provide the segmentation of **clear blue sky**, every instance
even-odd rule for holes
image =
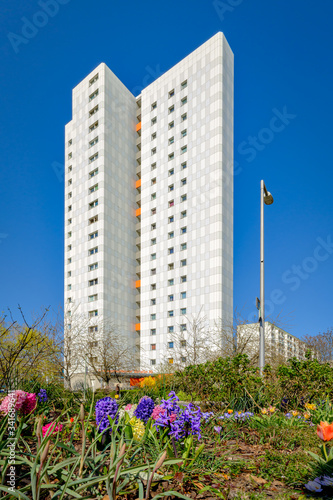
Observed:
[[[235,132],[234,303],[248,318],[255,312],[255,298],[259,293],[259,190],[262,177],[276,202],[265,210],[266,244],[266,288],[267,312],[288,316],[288,330],[295,335],[314,334],[333,326],[332,309],[333,257],[332,70],[333,36],[331,26],[333,3],[326,0],[320,3],[308,0],[221,0],[217,2],[202,0],[158,2],[154,1],[58,0],[46,1],[41,15],[43,1],[2,0],[0,24],[1,180],[1,213],[0,236],[1,273],[0,307],[2,311],[8,306],[14,310],[19,302],[27,314],[49,305],[55,309],[63,302],[63,181],[61,170],[64,154],[64,126],[71,118],[71,89],[101,62],[105,62],[130,90],[137,92],[217,32],[223,30],[235,56]]]

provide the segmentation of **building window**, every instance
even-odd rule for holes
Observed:
[[[174,121],[170,122],[168,126],[169,126],[169,129],[172,129],[174,126]]]
[[[181,169],[183,170],[187,168],[187,162],[183,162],[181,165]]]
[[[89,178],[91,178],[97,175],[98,173],[98,168],[95,169],[91,172],[89,174]]]
[[[99,90],[98,88],[96,91],[92,93],[89,97],[89,102],[90,102],[98,96]]]
[[[173,88],[170,92],[169,90],[169,98],[173,97],[175,93]]]
[[[92,109],[89,111],[89,117],[93,116],[96,112],[97,114],[97,112],[99,108],[98,104],[97,106],[96,106]]]
[[[181,116],[181,120],[184,121],[187,119],[187,113],[185,113]]]
[[[71,159],[72,157],[72,153],[71,151],[68,155],[68,159]]]
[[[181,186],[183,186],[187,184],[187,179],[185,178],[184,177],[181,181]]]
[[[170,286],[174,285],[174,279],[169,279],[168,282],[168,286]]]
[[[89,193],[92,193],[98,190],[98,184],[95,184],[95,185],[89,188]]]
[[[156,228],[156,223],[152,223],[154,224],[151,224],[151,230],[155,230]]]
[[[170,176],[174,175],[174,168],[173,168],[168,171],[168,175]]]
[[[89,86],[93,85],[96,81],[97,83],[98,77],[99,79],[99,74],[97,74],[90,80],[89,81]]]
[[[156,320],[156,313],[152,313],[154,314],[151,314],[151,320]]]
[[[71,185],[72,183],[72,179],[69,179],[68,181],[68,185]]]
[[[169,311],[168,312],[168,317],[173,317],[174,316],[174,312],[175,311],[171,310]]]
[[[181,137],[185,137],[187,134],[187,129],[183,129],[185,130],[181,131]]]
[[[150,359],[150,365],[156,365],[156,359]]]
[[[89,148],[90,148],[97,144],[98,142],[98,136],[96,137],[91,141],[89,143]]]
[[[168,301],[173,301],[174,299],[174,295],[173,294],[168,296]]]
[[[170,232],[168,234],[168,239],[170,239],[174,237],[174,231]]]
[[[185,234],[187,231],[187,227],[183,227],[180,229],[180,233],[182,234]]]
[[[170,145],[174,143],[174,137],[170,137],[172,138],[169,138],[168,142],[169,144]]]
[[[88,286],[90,286],[97,285],[98,283],[98,278],[94,278],[96,279],[90,280],[88,282]]]
[[[154,254],[151,254],[151,260],[156,260],[156,253],[152,253]]]
[[[152,125],[156,124],[157,120],[157,119],[155,116],[153,119],[152,117],[151,123]]]
[[[168,186],[168,191],[170,192],[174,190],[174,184]]]
[[[93,255],[97,253],[98,253],[98,247],[95,247],[93,248],[88,251],[88,255]]]
[[[72,287],[70,283],[67,287],[67,290],[71,290]]]
[[[72,237],[72,232],[70,232],[72,231],[68,232],[68,237]]]
[[[68,225],[72,224],[72,220],[70,217],[68,220]]]
[[[156,161],[155,163],[151,164],[151,170],[155,170],[156,168]]]
[[[173,333],[174,331],[174,326],[169,326],[168,329],[168,333]]]
[[[150,348],[152,349],[150,350],[156,350],[156,344],[151,344]]]
[[[151,273],[149,274],[153,275],[156,275],[156,268],[152,268],[154,269],[151,269]]]
[[[180,263],[181,267],[183,267],[187,265],[187,260],[186,259],[182,259]]]
[[[152,140],[156,139],[157,134],[155,131],[151,136],[151,140]]]
[[[70,251],[72,250],[72,245],[68,245],[67,250]]]
[[[68,169],[69,174],[72,170],[72,166],[71,164],[68,168]]]
[[[89,219],[89,225],[90,225],[98,221],[98,215],[95,216]]]
[[[181,85],[181,90],[187,87],[187,80],[186,80],[182,82]]]
[[[187,145],[186,145],[182,147],[181,150],[181,154],[185,154],[183,153],[187,152]]]
[[[98,231],[96,231],[94,232],[90,234],[89,233],[88,239],[90,240],[94,239],[98,237]]]
[[[183,315],[187,314],[186,313],[186,308],[181,308],[180,310],[180,314]]]
[[[151,109],[153,110],[157,108],[157,103],[156,100],[153,104],[152,102]]]
[[[151,215],[155,215],[156,213],[156,208],[152,208],[151,211]]]
[[[91,310],[93,311],[89,311],[89,314],[88,312],[90,318],[97,316],[98,316],[98,310]]]
[[[68,211],[72,211],[72,207],[70,204],[68,207]]]
[[[93,263],[95,264],[92,264],[88,266],[88,270],[91,271],[98,269],[98,263]]]
[[[69,192],[68,195],[69,200],[72,196],[72,192]]]
[[[181,250],[186,250],[187,248],[187,243],[182,243],[181,246]]]
[[[151,239],[151,245],[155,245],[156,243],[156,238],[152,238],[154,239]]]
[[[183,202],[187,200],[187,195],[185,194],[181,196],[181,202]]]
[[[154,328],[155,329],[151,329],[150,332],[151,335],[156,335],[156,329]]]
[[[181,99],[181,105],[185,105],[187,102],[187,96],[185,96],[185,97]]]
[[[168,250],[168,254],[173,254],[174,252],[174,247],[170,247]]]
[[[71,277],[72,274],[70,270],[69,272],[68,270],[67,277]]]
[[[152,291],[156,290],[156,283],[152,284],[151,285],[151,289]]]
[[[68,146],[71,146],[72,144],[72,139],[68,140]]]
[[[168,223],[170,223],[174,222],[174,216],[170,216],[169,218],[168,216]]]
[[[182,362],[185,363],[186,363],[186,357],[182,356],[181,359]]]
[[[98,126],[98,121],[95,122],[95,123],[89,126],[89,133],[96,129]]]
[[[96,153],[89,158],[89,163],[91,163],[97,160],[98,156],[98,152]]]
[[[186,292],[181,292],[181,299],[185,299],[186,297]]]
[[[67,260],[67,264],[71,264],[72,262],[72,258],[68,258]]]
[[[173,358],[168,358],[168,362],[169,364],[173,364]]]
[[[151,299],[151,305],[156,305],[156,298],[152,298],[154,299]]]
[[[168,110],[169,114],[173,112],[174,112],[174,108],[175,110],[174,105],[173,105],[171,106],[170,106]]]
[[[170,342],[168,342],[168,348],[170,349],[174,348],[174,342],[172,341]]]
[[[156,153],[156,148],[152,148],[154,149],[151,149],[151,155],[157,154]]]
[[[168,156],[168,160],[170,161],[170,160],[174,159],[174,153],[170,153]]]
[[[89,203],[89,209],[91,209],[97,206],[98,206],[98,200],[94,200],[93,202]]]
[[[72,303],[72,297],[68,297],[67,301],[68,303]]]
[[[174,200],[170,200],[168,203],[168,207],[173,207],[174,205]]]
[[[168,270],[173,270],[174,268],[174,263],[170,263],[169,265],[168,263]]]
[[[154,179],[151,179],[151,185],[155,185],[156,183],[156,178],[152,178]]]
[[[88,296],[88,302],[96,301],[98,298],[98,294],[95,294]]]
[[[186,340],[181,340],[181,342],[180,343],[182,348],[185,348],[186,346]]]
[[[181,218],[185,218],[187,215],[187,211],[185,210],[186,211],[182,211],[181,214]]]

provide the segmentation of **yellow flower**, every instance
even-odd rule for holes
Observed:
[[[298,416],[299,414],[299,412],[295,410],[294,410],[291,412],[294,417]]]
[[[119,395],[117,393],[115,396],[115,399],[118,399],[119,397]]]
[[[307,419],[308,419],[312,416],[310,414],[306,412],[305,414],[304,412],[304,418]]]
[[[269,408],[269,412],[272,413],[274,413],[276,409],[276,407],[270,406]]]
[[[143,388],[153,388],[156,384],[156,379],[150,376],[145,378],[140,382],[140,387]]]
[[[135,417],[132,417],[129,422],[130,426],[131,425],[133,433],[133,436],[136,441],[140,441],[141,440],[143,436],[145,431],[145,427],[143,422]]]
[[[316,410],[316,406],[315,404],[305,403],[305,405],[304,405],[307,410]]]
[[[262,414],[265,415],[268,413],[266,408],[262,408],[261,411]]]
[[[229,409],[227,411],[228,414],[232,414],[233,412],[233,410]]]

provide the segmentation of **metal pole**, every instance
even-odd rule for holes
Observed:
[[[261,209],[260,220],[260,312],[259,337],[259,366],[260,376],[264,375],[263,374],[263,369],[265,365],[265,314],[264,291],[264,197],[265,185],[263,180],[261,180],[261,196],[260,205]]]

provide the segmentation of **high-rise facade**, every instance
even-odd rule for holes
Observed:
[[[133,356],[133,367],[138,367],[139,359],[142,368],[157,366],[166,361],[173,363],[174,334],[181,330],[186,333],[191,317],[201,313],[211,325],[218,320],[230,322],[233,310],[233,55],[223,33],[218,33],[134,97],[105,64],[101,64],[73,90],[73,119],[66,127],[65,200],[65,299],[67,313],[75,303],[81,313],[90,317],[92,326],[101,317],[111,318],[136,352]]]

